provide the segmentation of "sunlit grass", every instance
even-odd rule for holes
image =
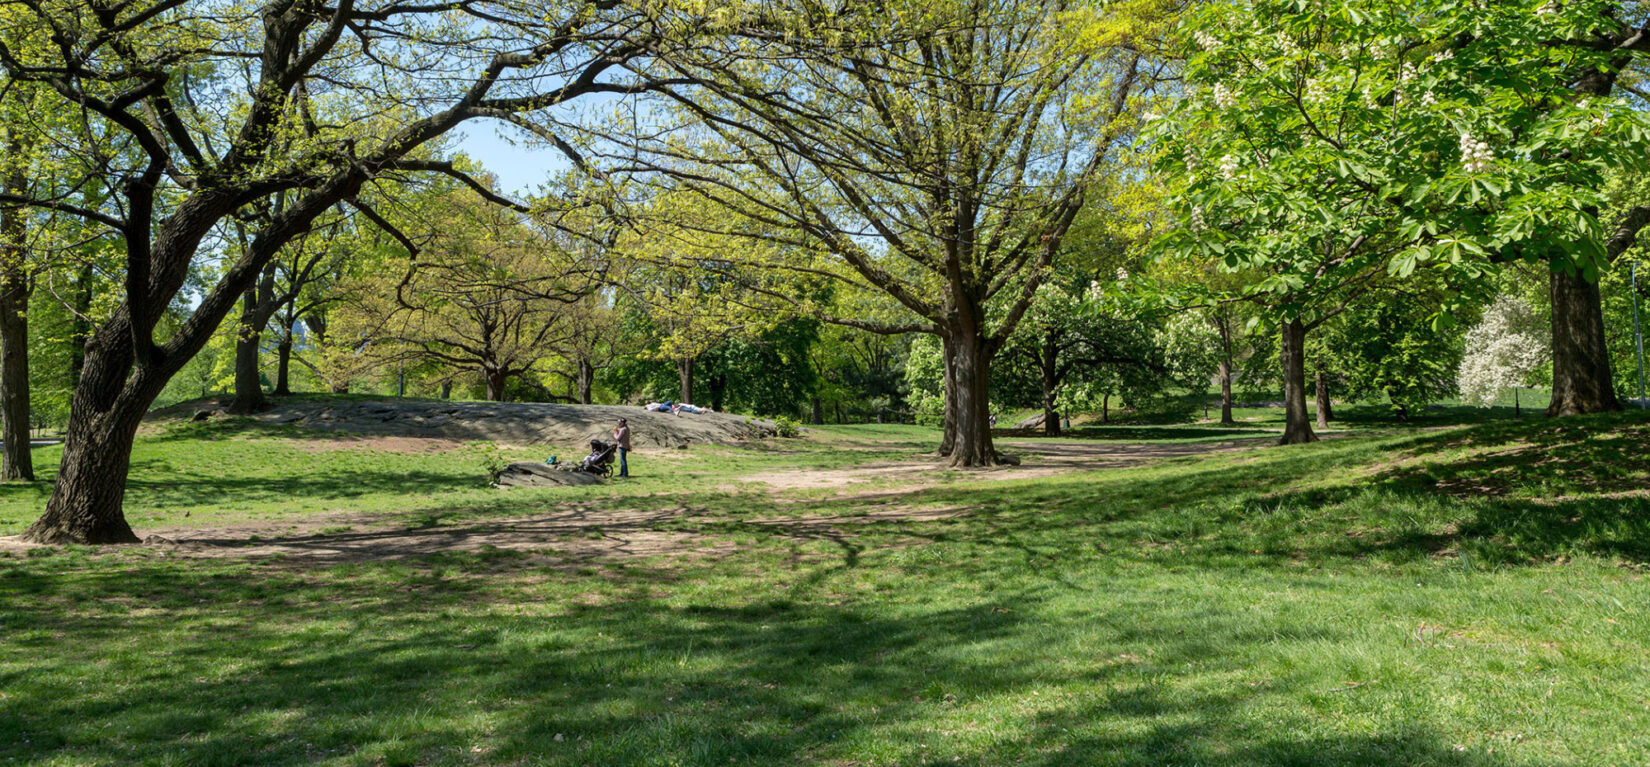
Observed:
[[[234,519],[297,520],[336,510],[361,514],[343,534],[405,524],[485,524],[575,504],[659,514],[643,531],[691,537],[709,548],[636,559],[575,559],[535,550],[458,550],[401,561],[189,560],[155,549],[44,549],[0,559],[0,761],[42,764],[497,764],[1624,765],[1650,762],[1650,736],[1638,724],[1650,704],[1650,608],[1642,571],[1650,559],[1650,420],[1634,414],[1562,421],[1496,422],[1455,430],[1382,429],[1307,446],[1242,451],[1034,479],[780,492],[736,481],[759,472],[845,470],[931,451],[934,432],[914,427],[825,427],[811,437],[744,448],[704,447],[638,461],[636,482],[591,489],[507,492],[485,487],[483,447],[431,454],[308,451],[297,435],[208,429],[143,440],[130,505],[135,522],[205,526]],[[1,519],[15,532],[39,506],[34,491],[7,488]],[[813,521],[895,511],[948,511],[950,517],[814,525]]]

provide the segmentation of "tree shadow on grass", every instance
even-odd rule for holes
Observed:
[[[1048,609],[1043,591],[1019,591],[970,605],[839,605],[758,598],[746,604],[648,599],[642,587],[617,604],[517,613],[498,600],[508,591],[438,582],[413,591],[379,588],[367,595],[347,581],[235,571],[211,574],[158,565],[122,571],[12,572],[2,580],[7,594],[29,593],[31,602],[3,604],[8,617],[37,621],[29,639],[11,648],[0,686],[9,692],[0,720],[0,755],[28,761],[56,758],[101,763],[304,764],[327,761],[403,764],[797,764],[1269,765],[1420,764],[1480,767],[1520,765],[1501,756],[1456,750],[1428,726],[1422,710],[1400,731],[1379,735],[1328,732],[1308,702],[1326,682],[1312,676],[1278,679],[1271,704],[1255,705],[1253,689],[1233,680],[1248,667],[1247,649],[1268,644],[1275,652],[1349,640],[1348,628],[1328,618],[1305,625],[1261,626],[1241,608],[1201,608],[1195,632],[1173,632],[1189,616],[1144,600],[1115,602],[1080,613]],[[114,593],[154,597],[163,610],[63,609],[61,601]],[[1089,653],[1048,640],[1074,635]]]

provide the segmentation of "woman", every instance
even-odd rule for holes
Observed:
[[[628,478],[627,456],[631,448],[631,434],[626,419],[620,418],[612,432],[612,440],[617,446],[617,452],[620,466],[618,477],[623,478]]]

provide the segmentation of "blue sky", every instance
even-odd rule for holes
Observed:
[[[538,141],[530,139],[520,130],[503,122],[494,120],[474,120],[455,131],[455,148],[477,161],[498,178],[500,191],[522,196],[536,189],[550,174],[566,168],[567,163],[560,153]]]

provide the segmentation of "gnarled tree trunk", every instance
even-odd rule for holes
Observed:
[[[1598,285],[1581,276],[1553,270],[1550,275],[1550,290],[1552,310],[1553,382],[1551,402],[1546,412],[1547,416],[1562,416],[1623,410],[1615,393],[1604,329],[1601,298]]]
[[[42,516],[22,534],[25,540],[42,543],[138,543],[121,510],[134,436],[145,412],[176,369],[161,367],[158,360],[135,362],[126,337],[130,332],[130,324],[123,310],[88,341],[82,375],[73,395],[69,422],[55,487]]]
[[[1287,445],[1315,442],[1319,439],[1313,432],[1308,414],[1305,378],[1304,344],[1306,332],[1303,323],[1297,318],[1283,324],[1281,330],[1281,348],[1280,359],[1283,375],[1286,424],[1280,444]]]

